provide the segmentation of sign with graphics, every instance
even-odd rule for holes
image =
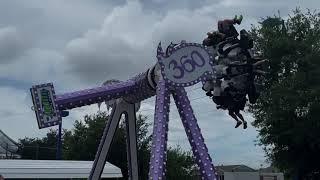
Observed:
[[[34,109],[37,119],[39,129],[44,128],[57,125],[57,124],[61,123],[62,118],[60,112],[55,104],[55,94],[54,89],[52,83],[48,83],[50,84],[46,84],[38,85],[34,86],[30,89],[33,101]]]
[[[213,56],[209,53],[208,49],[200,44],[194,43],[187,43],[183,42],[179,44],[173,44],[169,45],[165,53],[162,50],[161,44],[159,44],[157,52],[157,56],[161,69],[162,75],[165,81],[170,84],[175,86],[179,86],[183,87],[190,86],[208,78],[212,77],[214,73],[213,66]]]

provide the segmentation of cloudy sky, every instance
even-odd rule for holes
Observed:
[[[288,16],[292,9],[299,6],[303,9],[320,7],[320,0],[207,0],[117,0],[112,1],[94,0],[56,0],[52,1],[34,0],[23,1],[19,0],[0,0],[0,121],[2,130],[15,140],[25,137],[38,137],[44,135],[49,129],[38,129],[34,113],[30,110],[32,105],[29,89],[32,85],[53,82],[57,93],[63,93],[99,85],[105,80],[113,78],[124,80],[146,69],[155,62],[155,50],[159,40],[166,44],[172,41],[184,40],[201,43],[207,31],[214,29],[218,19],[231,18],[236,14],[241,14],[245,17],[240,28],[250,28],[251,24],[256,24],[261,17],[271,16],[279,11],[282,16]],[[196,86],[188,89],[189,94],[201,128],[212,156],[216,164],[244,164],[257,168],[262,164],[266,166],[264,154],[261,148],[255,145],[258,130],[249,125],[248,130],[234,129],[234,121],[227,116],[226,112],[216,110],[214,105],[208,98],[203,98],[205,94]],[[190,149],[176,109],[172,106],[169,139],[170,145],[179,145],[186,149]],[[84,114],[97,112],[97,105],[71,110],[70,117],[63,119],[64,128],[72,128],[75,119],[81,119]],[[152,98],[142,103],[141,113],[147,115],[151,123],[153,118],[152,112],[153,106]],[[245,115],[249,122],[254,121],[250,114]]]

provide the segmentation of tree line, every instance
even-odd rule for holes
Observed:
[[[69,130],[63,129],[62,142],[63,151],[62,158],[65,160],[94,160],[95,155],[106,123],[110,117],[108,113],[104,112],[99,112],[96,114],[90,115],[86,115],[83,120],[79,120],[75,121],[73,129]],[[23,145],[20,151],[20,153],[23,159],[42,159],[51,160],[56,159],[57,130],[51,129],[44,138],[28,138],[20,139],[19,142]],[[182,150],[178,145],[174,147],[169,147],[168,150],[167,177],[170,179],[181,179],[181,180],[197,178],[197,174],[195,171],[195,166],[191,152]],[[148,178],[149,162],[151,147],[151,136],[147,129],[150,127],[146,117],[142,115],[138,115],[137,120],[137,134],[138,154],[139,172],[142,180]],[[120,123],[109,151],[107,161],[120,168],[124,177],[123,179],[128,179],[128,175],[126,147],[126,129],[124,121],[120,121]]]

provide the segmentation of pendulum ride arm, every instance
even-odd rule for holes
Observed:
[[[165,172],[167,153],[166,155],[167,146],[168,130],[169,112],[170,96],[170,92],[166,86],[165,82],[162,80],[160,80],[157,87],[156,103],[154,119],[153,133],[152,140],[152,144],[150,164],[149,173],[149,179],[157,180],[160,179],[165,179]]]
[[[194,115],[189,99],[188,99],[186,91],[182,88],[179,88],[173,93],[173,97],[175,101],[177,107],[184,127],[190,144],[192,148],[193,153],[195,157],[195,160],[197,164],[200,168],[200,172],[203,179],[208,180],[216,180],[216,176],[214,167],[212,163],[212,160],[208,152],[208,150],[206,144],[204,143],[204,139],[202,135],[195,116]]]

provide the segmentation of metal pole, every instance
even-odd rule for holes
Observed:
[[[57,139],[57,143],[56,158],[57,160],[61,160],[62,158],[61,159],[62,151],[62,143],[61,138],[62,134],[61,130],[62,132],[62,120],[59,124],[58,135]]]
[[[6,143],[6,159],[8,159],[8,143]]]
[[[115,104],[112,108],[112,112],[110,116],[110,119],[107,121],[106,126],[103,133],[95,158],[88,180],[97,180],[101,179],[101,175],[105,166],[107,158],[107,154],[111,145],[112,140],[118,127],[118,126],[121,116],[125,110],[121,104]]]
[[[126,119],[127,139],[127,154],[128,166],[128,170],[129,180],[137,180],[139,179],[138,170],[138,164],[137,145],[137,138],[136,123],[136,119],[135,104],[131,104],[125,103],[126,107],[126,113],[125,111]]]
[[[38,160],[39,150],[39,144],[37,144],[36,147],[36,160]]]
[[[59,126],[57,140],[56,158],[57,160],[61,160],[62,158],[62,139],[61,141],[62,137],[62,122],[63,121],[59,122]],[[61,117],[67,117],[69,115],[69,111],[62,111],[61,113]]]

